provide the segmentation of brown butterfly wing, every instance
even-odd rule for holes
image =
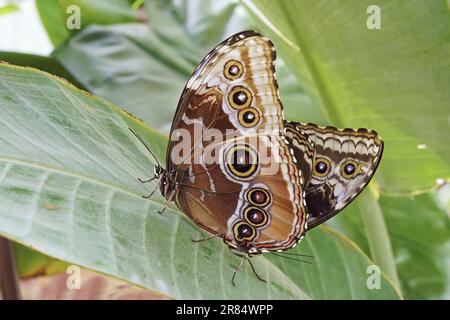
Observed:
[[[306,171],[305,175],[311,174],[307,184],[305,200],[308,212],[308,229],[312,228],[331,218],[352,201],[364,188],[369,182],[373,176],[381,159],[383,148],[383,142],[375,131],[364,129],[339,129],[332,127],[320,127],[314,124],[286,123],[287,132],[287,139],[293,143],[297,140],[309,141],[309,146],[314,149],[314,160],[303,164],[302,170]],[[307,142],[306,144],[295,149],[299,157],[304,154],[311,154]]]
[[[223,135],[222,140],[236,136],[234,131],[227,136],[227,130],[236,129],[239,135],[255,135],[261,129],[276,133],[280,131],[283,126],[283,112],[278,97],[278,88],[275,78],[275,50],[270,40],[260,36],[256,31],[246,31],[232,36],[224,41],[209,53],[206,56],[192,74],[180,98],[172,124],[171,133],[171,140],[168,145],[166,163],[167,161],[169,172],[173,165],[173,152],[178,152],[175,146],[180,141],[177,136],[187,130],[193,134],[200,131],[210,129],[220,130]],[[244,94],[248,94],[246,104],[235,107],[230,106],[230,97],[234,96],[232,91],[242,87]],[[256,125],[250,125],[243,127],[239,125],[240,118],[245,112],[258,110],[256,115],[259,121]],[[235,67],[242,69],[235,76],[227,72],[230,68],[227,63],[236,61]],[[210,142],[206,140],[200,141],[194,137],[192,147],[204,148]],[[180,160],[192,154],[190,148],[184,156]],[[197,142],[203,144],[197,146]]]
[[[178,187],[176,203],[198,226],[214,234],[221,235],[228,244],[241,250],[256,253],[266,250],[284,249],[293,246],[305,232],[306,213],[304,207],[301,172],[297,169],[289,147],[285,144],[282,106],[279,100],[274,66],[275,52],[271,41],[252,31],[238,34],[226,40],[205,57],[189,81],[182,95],[172,128],[167,160],[169,173],[177,171]],[[256,164],[252,173],[246,172],[241,176],[232,170],[228,156],[235,153],[252,154]],[[250,238],[235,237],[244,223],[254,233]],[[266,196],[271,201],[264,205],[250,201],[249,192],[255,197]],[[187,133],[192,141],[187,148],[180,148],[180,142]],[[200,133],[215,132],[212,139],[205,139]],[[248,221],[249,207],[257,207],[251,212],[254,224]],[[215,161],[206,161],[205,155],[211,152]],[[275,162],[275,169],[265,171]],[[267,218],[264,223],[258,222],[261,218]],[[195,136],[196,129],[199,136]]]
[[[295,245],[306,232],[306,212],[304,208],[304,193],[300,184],[300,172],[291,160],[290,150],[280,137],[271,135],[259,135],[255,137],[242,137],[227,140],[219,149],[220,158],[224,161],[219,165],[210,165],[194,164],[187,176],[186,187],[182,188],[177,195],[176,201],[179,207],[198,225],[211,233],[221,235],[227,243],[240,250],[255,253],[274,250],[286,249]],[[226,155],[241,146],[245,146],[251,148],[258,159],[253,173],[243,177],[235,175],[230,168],[233,164]],[[238,227],[241,223],[252,230],[252,235],[246,238],[240,237]],[[256,192],[264,192],[266,197],[265,201],[255,201],[252,196]],[[254,218],[249,215],[253,210],[258,215]],[[205,150],[215,147],[211,145]],[[260,153],[258,148],[265,151]]]

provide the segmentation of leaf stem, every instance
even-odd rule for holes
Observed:
[[[371,258],[390,279],[399,290],[401,289],[391,244],[390,239],[381,209],[373,191],[369,187],[360,195],[360,199],[357,202],[362,219],[368,242]]]
[[[21,299],[21,296],[17,271],[16,267],[16,263],[14,255],[13,243],[9,240],[0,236],[0,274],[2,298],[6,300],[17,300]]]

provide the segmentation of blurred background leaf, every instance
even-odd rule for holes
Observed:
[[[21,66],[30,67],[36,68],[58,76],[64,79],[81,89],[85,89],[83,85],[75,79],[73,75],[67,71],[64,67],[59,61],[52,57],[41,56],[32,54],[19,53],[15,52],[8,52],[0,51],[0,60],[8,63]]]
[[[78,30],[69,30],[66,24],[67,18],[75,12],[70,8],[79,7],[81,28],[83,28],[91,24],[101,24],[106,25],[144,20],[146,19],[145,15],[140,14],[138,11],[131,8],[130,1],[126,0],[93,1],[81,0],[57,0],[53,1],[43,0],[35,0],[40,17],[50,39],[55,47],[61,44]]]
[[[50,257],[29,248],[18,243],[15,243],[15,253],[20,276],[26,278],[45,275],[53,275],[65,271],[68,264],[62,261]],[[28,67],[36,68],[58,76],[83,89],[83,86],[58,62],[55,58],[23,53],[11,52],[4,52],[0,51],[0,61],[4,61],[11,64]]]
[[[68,263],[57,259],[52,258],[29,248],[23,245],[16,243],[14,248],[17,262],[17,265],[20,277],[24,278],[28,278],[45,275],[52,275],[60,273],[65,272],[68,266]]]
[[[109,276],[99,274],[88,270],[80,269],[80,288],[76,290],[67,288],[68,274],[62,273],[53,275],[41,276],[29,279],[25,279],[21,281],[22,290],[24,294],[23,298],[29,300],[156,300],[167,299],[167,297],[133,285]]]
[[[396,198],[381,196],[379,200],[379,204],[383,212],[391,241],[402,289],[406,299],[450,299],[449,284],[450,270],[449,266],[450,256],[450,224],[448,212],[438,204],[436,191],[418,196]],[[359,214],[358,203],[352,203],[346,210],[345,214],[340,215],[336,218],[337,222],[334,226],[355,241],[363,251],[370,255],[369,245],[364,230],[364,215]]]
[[[126,108],[126,109],[152,126],[167,133],[181,92],[188,78],[201,58],[221,40],[228,24],[231,15],[236,5],[227,2],[193,1],[188,4],[182,0],[177,7],[170,2],[151,1],[145,4],[148,15],[148,24],[138,23],[130,23],[107,26],[94,25],[84,29],[55,51],[53,55],[74,74],[92,92]],[[236,31],[240,29],[238,23],[233,25]]]
[[[0,16],[3,15],[8,14],[10,13],[19,11],[19,8],[17,4],[13,2],[7,2],[6,4],[0,5]]]

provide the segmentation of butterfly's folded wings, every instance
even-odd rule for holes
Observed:
[[[339,129],[332,127],[321,127],[311,124],[289,122],[285,124],[286,130],[286,137],[294,148],[297,158],[303,158],[303,162],[298,167],[305,173],[307,181],[305,201],[307,205],[308,217],[308,228],[310,229],[330,219],[352,201],[364,188],[372,178],[381,159],[383,148],[383,142],[375,131],[364,129]],[[312,152],[314,156],[310,157]]]
[[[284,121],[282,105],[279,98],[274,66],[275,50],[270,40],[253,31],[247,31],[233,36],[223,42],[206,56],[191,76],[183,92],[172,124],[171,137],[167,152],[167,173],[176,175],[177,185],[176,203],[198,226],[214,234],[219,235],[231,246],[252,253],[292,248],[308,229],[326,221],[346,206],[370,181],[381,158],[383,143],[374,131],[363,129],[339,129]]]
[[[209,232],[220,235],[232,246],[242,250],[255,253],[270,250],[286,249],[296,244],[306,231],[306,216],[302,172],[297,167],[292,152],[285,142],[283,111],[279,99],[274,67],[275,51],[271,42],[254,31],[248,31],[236,35],[226,40],[206,56],[189,80],[180,100],[171,131],[171,141],[168,148],[168,172],[183,172],[182,181],[176,200],[178,206],[198,225]],[[184,149],[179,147],[185,136],[189,135],[189,147]],[[204,133],[202,137],[196,137],[196,132]],[[272,170],[265,170],[273,164]]]

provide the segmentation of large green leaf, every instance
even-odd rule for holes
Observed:
[[[53,259],[30,249],[19,244],[15,244],[15,251],[18,269],[20,277],[30,277],[45,274],[51,274],[65,270],[66,264],[58,260]],[[15,65],[28,66],[42,70],[61,77],[80,88],[84,88],[55,58],[14,52],[0,52],[0,61],[4,61]]]
[[[65,79],[82,90],[85,87],[69,73],[59,61],[54,58],[50,57],[14,52],[10,52],[0,51],[0,61],[8,62],[8,63],[21,66],[27,66],[39,69],[58,76]]]
[[[436,179],[441,178],[448,180],[450,176],[450,144],[450,125],[448,118],[450,95],[448,88],[450,81],[450,17],[446,1],[393,1],[382,0],[375,3],[381,10],[381,30],[369,30],[366,25],[369,15],[367,9],[374,1],[318,1],[298,0],[263,1],[242,0],[249,10],[259,21],[261,26],[274,41],[278,50],[305,87],[306,91],[313,100],[316,107],[325,111],[328,116],[328,122],[336,126],[367,127],[377,130],[385,140],[385,150],[377,180],[381,192],[398,195],[424,192],[436,185]]]
[[[336,287],[340,288],[342,298],[379,298],[396,299],[400,296],[386,277],[382,276],[380,290],[369,290],[365,285],[368,275],[365,271],[372,262],[345,238],[322,228],[311,231],[311,238],[292,252],[299,253],[308,247],[317,262],[311,266],[289,261],[270,261],[264,256],[253,259],[257,269],[268,282],[264,283],[256,279],[247,265],[237,277],[238,288],[231,286],[230,278],[239,259],[230,253],[221,241],[213,240],[200,244],[189,241],[206,236],[171,205],[163,216],[156,213],[166,202],[159,196],[147,201],[139,197],[149,192],[152,186],[142,186],[136,178],[150,175],[152,164],[145,150],[127,129],[130,125],[145,139],[161,160],[164,156],[165,138],[118,108],[103,100],[84,93],[57,78],[36,70],[2,64],[0,68],[0,222],[0,234],[57,258],[116,276],[177,298],[291,298],[304,299],[309,297],[332,298]],[[308,286],[298,271],[320,273],[310,278]]]
[[[374,263],[370,261],[354,243],[332,229],[320,226],[319,230],[316,229],[309,232],[307,241],[301,244],[304,250],[315,256],[314,263],[309,266],[299,267],[299,263],[293,263],[285,258],[278,256],[271,256],[270,260],[274,262],[290,277],[295,279],[302,284],[305,291],[314,299],[390,299],[396,296],[400,296],[399,292],[391,281],[384,281],[384,276],[379,288],[375,288],[369,289],[367,284],[369,276],[372,272],[370,267],[374,266]],[[324,247],[328,249],[326,254],[320,254]],[[395,290],[387,295],[383,290]],[[346,283],[345,287],[341,287],[342,283]],[[362,258],[367,263],[361,263]],[[292,258],[290,254],[287,259]]]
[[[449,70],[445,66],[449,61],[449,23],[448,10],[444,2],[398,1],[394,3],[383,1],[375,3],[381,8],[382,30],[370,30],[366,27],[367,9],[370,3],[366,1],[329,2],[323,1],[243,1],[244,5],[259,22],[261,27],[274,41],[278,51],[301,82],[316,109],[325,112],[325,119],[316,118],[304,111],[304,105],[300,103],[292,111],[290,105],[286,106],[287,113],[293,115],[296,120],[316,122],[338,126],[365,127],[376,129],[385,139],[385,151],[380,169],[376,176],[377,184],[372,183],[372,191],[377,190],[386,195],[402,195],[423,193],[435,186],[437,178],[449,179],[450,174],[448,145],[449,135],[448,110],[449,92],[446,88],[450,78]],[[340,215],[349,224],[344,231],[352,230],[349,234],[382,269],[397,283],[399,277],[406,297],[418,297],[412,291],[417,289],[414,285],[404,284],[414,282],[414,276],[397,258],[400,250],[396,240],[395,225],[391,227],[394,212],[378,202],[375,196],[376,192],[365,192],[354,204]],[[441,268],[433,268],[440,271],[432,278],[423,270],[415,276],[421,279],[422,298],[446,297],[442,288],[448,287],[448,274]],[[401,222],[405,230],[416,226],[408,207],[399,206],[398,211],[406,210]],[[446,255],[430,254],[426,263],[442,266],[442,259],[447,259]],[[430,200],[423,206],[430,212],[443,215]],[[428,231],[432,235],[441,231],[433,224]],[[421,263],[411,258],[407,264]],[[408,201],[404,198],[397,201]]]

